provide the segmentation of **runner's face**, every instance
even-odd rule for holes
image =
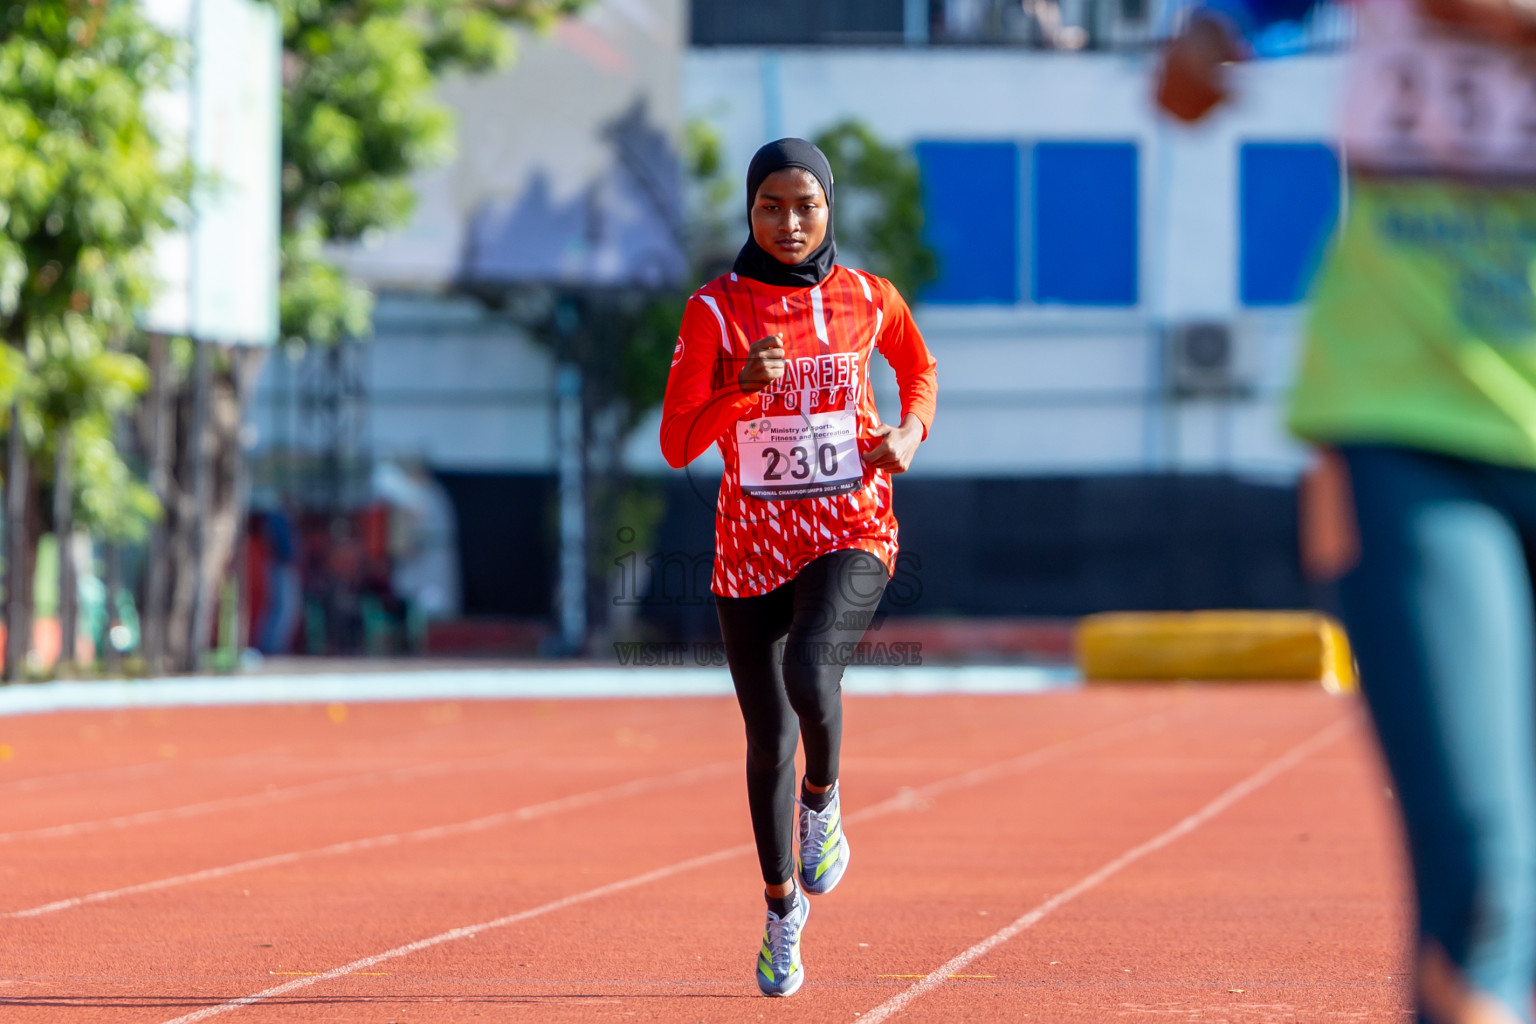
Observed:
[[[768,176],[759,188],[751,212],[752,237],[761,248],[785,264],[800,264],[822,244],[826,234],[829,212],[824,192],[815,176],[802,168],[785,168]]]

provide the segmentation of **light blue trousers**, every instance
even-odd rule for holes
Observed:
[[[1522,1021],[1531,1022],[1536,956],[1536,650],[1532,574],[1526,546],[1536,538],[1536,473],[1393,447],[1347,446],[1342,450],[1350,475],[1361,542],[1361,560],[1340,584],[1345,620],[1360,667],[1363,688],[1397,792],[1410,848],[1421,940],[1438,942],[1475,988],[1502,1000]]]

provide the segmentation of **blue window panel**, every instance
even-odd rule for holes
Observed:
[[[1132,306],[1138,302],[1139,255],[1138,198],[1138,151],[1134,142],[1041,142],[1033,148],[1033,297],[1036,302],[1100,306]]]
[[[1247,306],[1286,305],[1302,301],[1335,224],[1339,207],[1340,169],[1335,151],[1323,143],[1248,143],[1241,146],[1239,158],[1240,188],[1240,300]]]
[[[926,302],[956,304],[1013,304],[1019,301],[1019,150],[1013,142],[922,142],[915,147],[921,173],[925,241],[935,251],[939,264],[939,277],[924,288],[921,298]]]

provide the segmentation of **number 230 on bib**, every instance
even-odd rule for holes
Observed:
[[[857,446],[856,418],[853,409],[826,412],[762,417],[737,422],[736,431],[740,485],[745,495],[765,500],[792,500],[850,493],[862,487],[863,469]]]

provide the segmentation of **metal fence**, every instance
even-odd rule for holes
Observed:
[[[690,0],[690,38],[693,46],[998,46],[1053,50],[1127,51],[1150,48],[1176,21],[1182,0],[756,0],[748,5],[735,0]],[[1258,42],[1259,53],[1269,55],[1334,51],[1348,44],[1353,35],[1353,20],[1346,6],[1331,0],[1320,5],[1304,24],[1279,26]]]

